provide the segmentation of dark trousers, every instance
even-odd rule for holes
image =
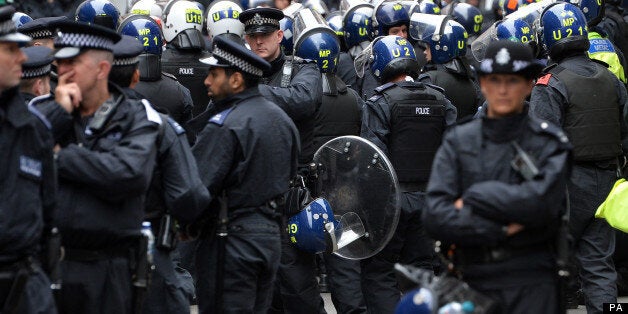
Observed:
[[[17,309],[17,313],[30,314],[55,314],[57,311],[51,289],[50,288],[50,282],[48,278],[38,266],[35,266],[35,271],[28,279],[21,297],[21,301]],[[0,311],[4,304],[14,281],[7,278],[7,280],[3,279],[0,282]]]
[[[62,261],[61,267],[62,273],[62,288],[57,303],[59,312],[71,314],[78,313],[86,314],[109,313],[132,313],[132,292],[131,273],[128,259],[123,257],[113,257],[108,259],[85,262],[81,262],[69,260]]]
[[[421,211],[425,206],[425,192],[403,192],[401,198],[401,216],[393,237],[386,247],[378,254],[361,262],[362,281],[362,289],[369,313],[380,314],[393,313],[400,299],[401,295],[393,268],[395,263],[408,264],[427,269],[432,269],[432,264],[434,252],[433,241],[426,236],[421,219]]]
[[[616,280],[617,276],[612,258],[615,247],[615,232],[604,219],[596,219],[594,215],[599,205],[604,201],[617,179],[614,170],[609,170],[593,167],[574,165],[568,186],[571,209],[569,226],[575,245],[575,256],[579,264],[580,278],[588,313],[602,313],[602,304],[606,302],[616,302],[617,296]]]
[[[186,292],[184,284],[180,279],[175,269],[175,265],[171,257],[171,252],[159,249],[156,249],[153,257],[155,269],[152,273],[150,285],[145,299],[143,305],[142,312],[148,314],[157,314],[161,313],[166,314],[190,313],[190,304],[188,296]]]
[[[323,257],[327,272],[327,279],[332,301],[338,313],[343,314],[349,314],[366,313],[366,304],[362,292],[360,282],[361,278],[360,265],[360,261],[351,260],[340,257],[334,254],[324,253]]]
[[[219,265],[217,260],[218,252],[218,242],[213,234],[199,239],[199,243],[196,254],[197,292],[199,307],[199,313],[220,313],[215,307],[216,281],[217,270],[223,273],[223,287],[222,297],[224,313],[267,313],[272,294],[272,284],[275,278],[280,257],[280,247],[279,225],[276,221],[258,213],[250,213],[230,221],[225,246],[225,259],[223,264]]]
[[[324,307],[324,302],[320,295],[316,276],[315,255],[298,249],[290,243],[287,234],[282,234],[281,241],[281,260],[275,284],[275,290],[272,303],[272,307],[268,313],[297,313],[309,314],[326,313]]]
[[[506,286],[500,289],[486,290],[479,290],[477,291],[496,301],[495,311],[490,314],[557,314],[559,310],[558,305],[558,292],[556,284],[548,283],[534,284],[522,286]],[[473,282],[467,282],[473,287]]]

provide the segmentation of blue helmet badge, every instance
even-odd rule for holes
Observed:
[[[115,30],[117,29],[120,16],[120,12],[118,10],[112,3],[106,0],[86,0],[78,6],[75,16],[76,21],[99,25]]]

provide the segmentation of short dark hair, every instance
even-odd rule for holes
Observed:
[[[109,81],[121,87],[130,87],[133,75],[135,71],[138,67],[138,63],[133,65],[117,66],[112,66],[108,77]]]
[[[259,78],[248,74],[231,67],[227,68],[225,68],[225,75],[230,76],[236,72],[239,72],[243,76],[245,88],[249,88],[254,87],[258,85],[260,80]]]

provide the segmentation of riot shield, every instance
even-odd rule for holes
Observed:
[[[343,136],[331,140],[324,144],[314,155],[314,162],[321,166],[320,183],[322,187],[320,197],[326,198],[333,209],[334,215],[339,224],[340,232],[336,231],[339,236],[336,240],[337,246],[334,253],[344,258],[351,259],[362,259],[370,257],[382,250],[392,237],[396,228],[400,214],[400,192],[396,175],[391,163],[382,151],[369,141],[355,136]]]

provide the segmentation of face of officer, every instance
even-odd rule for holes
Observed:
[[[425,48],[423,52],[425,56],[427,62],[431,61],[431,50],[429,45],[426,45],[424,46]]]
[[[481,90],[488,103],[487,114],[488,118],[500,118],[514,115],[522,112],[523,110],[526,97],[530,94],[534,85],[533,80],[528,79],[521,75],[511,74],[487,74],[480,77],[480,82]]]
[[[279,57],[281,51],[280,48],[280,44],[283,38],[283,30],[278,30],[268,33],[254,33],[245,35],[245,39],[253,52],[267,61],[271,62],[272,61]]]
[[[2,91],[17,86],[20,82],[22,74],[22,63],[28,59],[17,43],[9,42],[0,42],[0,91]]]
[[[212,100],[217,101],[224,99],[245,89],[243,76],[240,72],[228,71],[221,67],[211,67],[204,83],[207,88],[207,94]]]
[[[32,45],[35,46],[45,46],[53,50],[55,49],[54,46],[54,40],[50,38],[45,38],[41,39],[34,39]]]
[[[404,24],[404,25],[395,26],[390,28],[388,31],[388,35],[394,35],[402,37],[406,39],[407,39],[407,33],[408,29],[407,25]]]

